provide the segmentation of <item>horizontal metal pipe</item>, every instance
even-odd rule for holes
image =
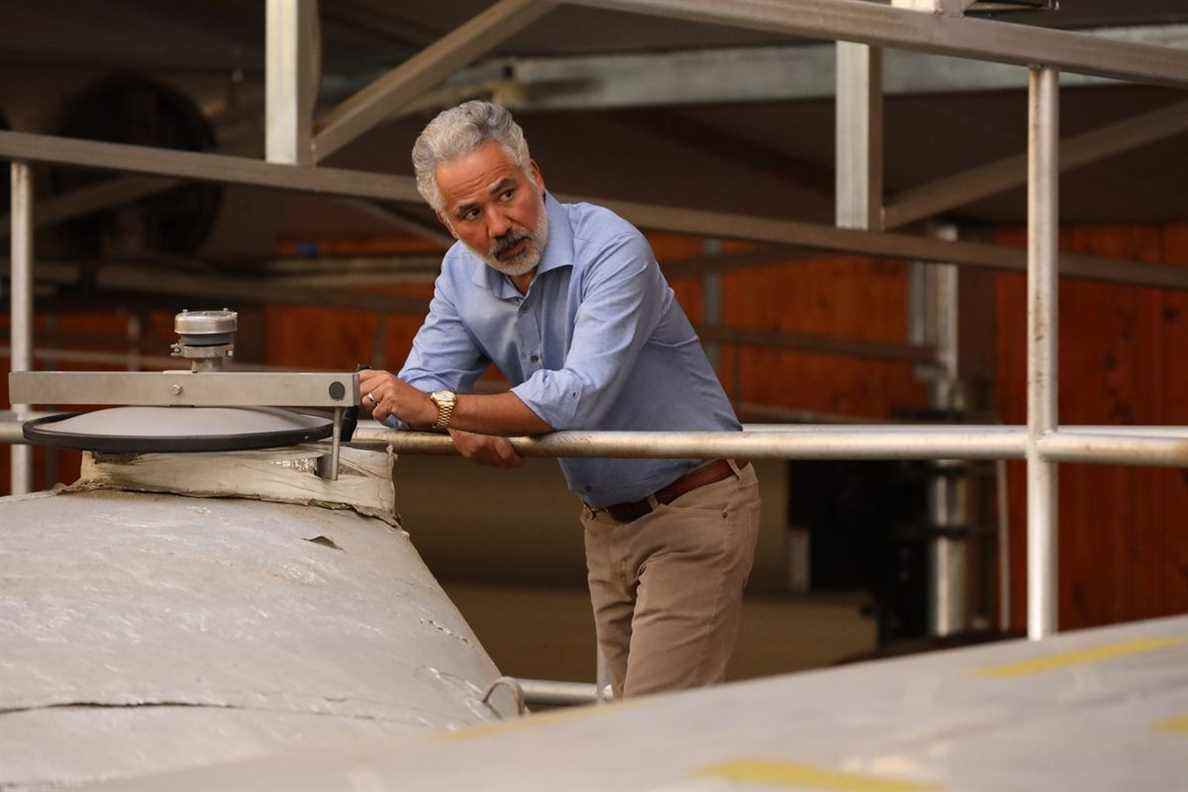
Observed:
[[[866,426],[806,426],[779,432],[673,432],[561,431],[535,438],[508,437],[518,454],[528,457],[678,458],[811,459],[923,459],[942,458],[971,459],[1022,458],[1026,434],[1019,428],[996,426]],[[351,445],[390,445],[397,453],[450,455],[458,453],[447,435],[391,430],[369,421],[357,427]]]
[[[1173,438],[1177,437],[1188,438],[1188,426],[1148,425],[1061,425],[1056,433],[1061,436],[1092,435],[1090,436],[1110,435],[1126,437],[1138,437]]]
[[[1024,456],[1025,430],[1018,426],[853,425],[750,425],[741,433],[701,432],[559,432],[537,438],[515,437],[509,439],[520,455],[536,457],[684,458],[713,458],[731,456],[752,459],[1010,459]],[[1039,442],[1040,454],[1048,460],[1144,466],[1188,467],[1188,426],[1069,426],[1045,435]],[[457,453],[447,435],[389,430],[373,421],[362,421],[350,445],[390,445],[399,453],[452,456]],[[21,425],[11,411],[0,411],[0,444],[24,444]],[[56,414],[38,411],[27,415],[30,420]]]
[[[414,180],[407,177],[325,167],[312,168],[266,162],[246,157],[184,151],[16,132],[0,131],[0,158],[22,159],[25,152],[31,152],[30,161],[73,165],[108,170],[179,177],[204,181],[235,183],[315,193],[408,202],[420,202]]]
[[[904,361],[926,364],[935,363],[936,351],[930,347],[843,339],[820,334],[773,331],[744,330],[718,325],[703,325],[697,327],[698,335],[703,342],[723,342],[745,346],[772,347],[826,355],[837,355],[863,359]]]
[[[13,411],[0,411],[0,444],[10,444],[17,445],[24,444],[25,440],[22,433],[23,421],[28,420],[33,420],[51,415],[56,413],[36,412],[23,413],[19,418]]]
[[[515,682],[520,686],[526,705],[563,706],[573,706],[596,703],[596,684],[516,678]]]
[[[327,194],[365,197],[420,203],[413,178],[320,167],[297,167],[237,157],[0,131],[0,159],[13,159],[253,185]],[[591,201],[617,212],[641,227],[735,239],[743,239],[829,251],[1013,271],[1026,271],[1025,252],[1001,246],[841,228],[827,225],[559,194],[565,202]],[[1061,254],[1061,275],[1163,288],[1188,289],[1188,271],[1167,266],[1069,253]],[[161,280],[146,282],[139,274],[123,275],[106,266],[100,272],[99,288],[127,288],[179,294],[200,294],[214,298],[211,276],[195,277],[170,276],[168,289]],[[324,304],[321,300],[345,298],[322,291],[267,288],[223,278],[216,293],[235,299]],[[351,302],[375,310],[424,313],[424,302],[401,297],[354,295]],[[857,5],[878,7],[871,2]]]
[[[1084,432],[1067,432],[1061,430],[1043,435],[1038,442],[1039,452],[1044,459],[1050,461],[1130,465],[1145,465],[1165,467],[1188,467],[1188,437],[1183,434],[1177,437],[1142,436],[1135,434],[1095,434]]]
[[[166,369],[181,368],[183,361],[175,357],[146,355],[131,351],[122,353],[60,348],[39,348],[32,351],[36,360],[49,361],[66,361],[78,363],[90,363],[104,365],[117,365],[124,366],[133,362],[141,368],[161,368]],[[0,357],[7,356],[10,348],[6,346],[0,346]]]

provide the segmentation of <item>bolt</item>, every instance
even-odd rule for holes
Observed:
[[[173,395],[178,396],[182,394],[183,390],[183,386],[175,383],[171,385],[170,390]]]

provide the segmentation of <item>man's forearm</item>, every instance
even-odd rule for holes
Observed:
[[[521,435],[534,435],[552,432],[554,428],[542,420],[511,391],[498,394],[467,394],[459,395],[450,423],[450,428],[477,433],[508,436]]]
[[[551,432],[553,428],[541,419],[513,392],[485,395],[462,394],[457,397],[449,425],[451,429],[490,435],[533,435]],[[376,370],[363,370],[359,375],[361,406],[377,420],[383,422],[390,416],[396,416],[411,428],[423,430],[433,426],[438,418],[438,408],[429,395],[388,372]]]

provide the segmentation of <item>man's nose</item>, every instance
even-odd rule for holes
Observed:
[[[497,207],[490,207],[488,211],[488,218],[487,223],[490,236],[494,238],[502,237],[510,231],[512,226],[509,220],[503,212]]]

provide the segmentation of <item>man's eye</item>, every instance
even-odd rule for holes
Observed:
[[[514,188],[510,189],[504,191],[501,195],[501,199],[505,200],[509,200],[513,196],[515,192]]]
[[[478,216],[477,210],[471,209],[463,212],[460,219],[465,220],[471,220]]]

